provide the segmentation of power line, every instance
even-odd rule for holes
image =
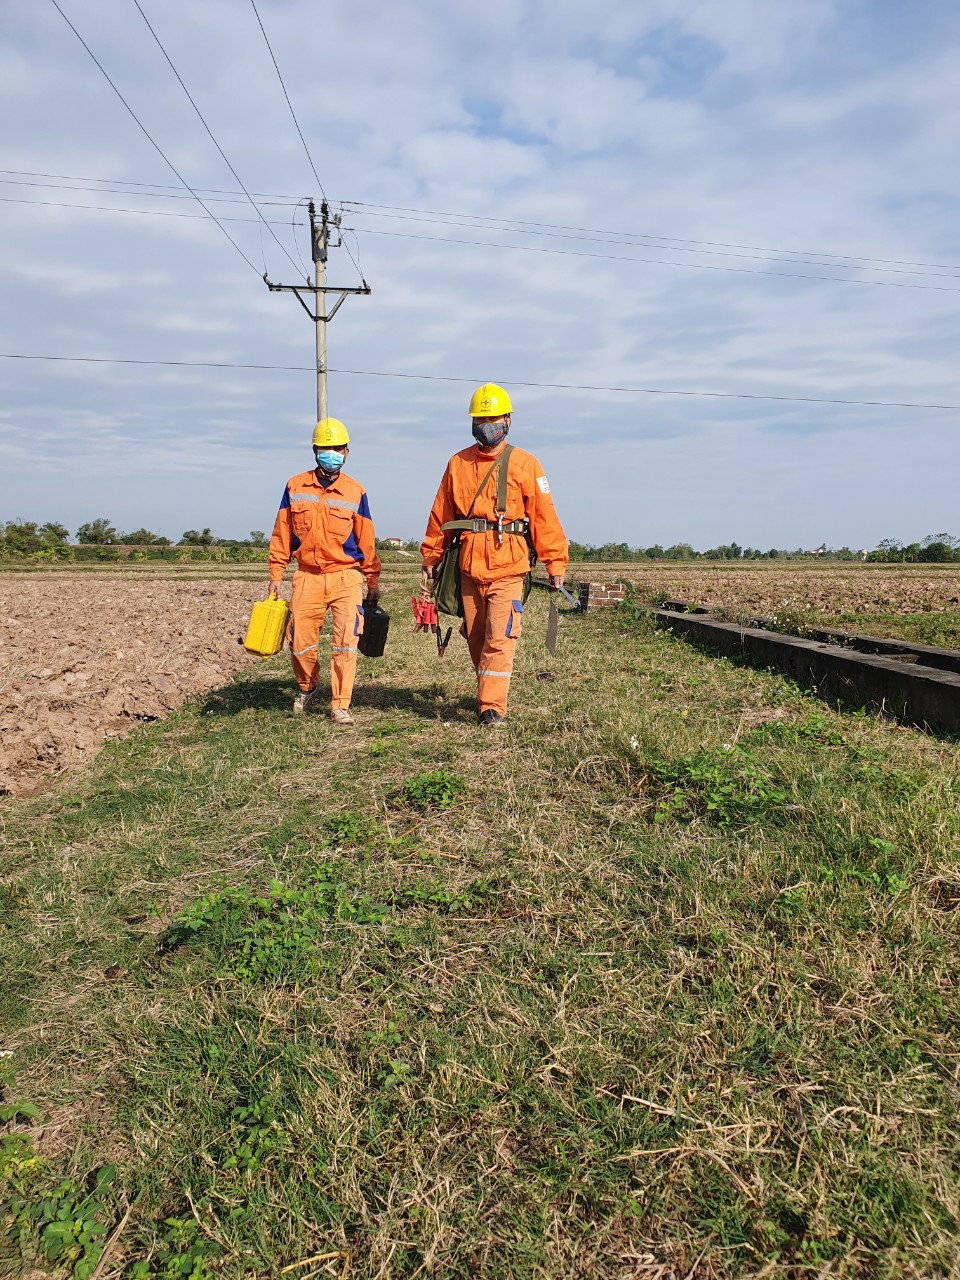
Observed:
[[[233,176],[236,180],[256,213],[260,222],[268,229],[273,238],[296,270],[297,264],[265,219],[212,131],[164,46],[150,22],[139,0],[133,0],[146,25],[210,138]]]
[[[323,198],[327,200],[326,194],[297,118],[271,45],[258,11],[255,0],[250,1],[272,61],[291,115],[312,171]]]
[[[167,210],[147,210],[113,206],[93,206],[68,202],[33,200],[26,198],[0,196],[0,202],[9,203],[21,203],[35,206],[119,213],[137,214],[151,216],[193,219],[206,221],[206,215]],[[247,218],[221,215],[221,221],[230,221],[257,224],[264,219]],[[287,227],[286,221],[267,224]],[[290,225],[303,226],[302,221]]]
[[[723,398],[746,400],[934,410],[960,411],[960,404],[924,403],[826,397],[796,396],[768,393],[742,393],[715,391],[638,387],[617,385],[571,384],[512,379],[504,379],[512,386],[545,389],[686,397]],[[235,362],[157,360],[153,359],[68,356],[0,352],[0,359],[49,361],[53,362],[175,367],[240,369],[315,373],[315,367]],[[335,368],[328,370],[342,375],[470,384],[476,386],[480,378],[448,375],[433,375]]]
[[[873,266],[863,265],[867,260],[829,261],[780,257],[775,249],[751,253],[715,249],[688,247],[676,244],[655,246],[637,244],[635,240],[618,239],[613,235],[589,235],[572,232],[546,231],[528,231],[506,226],[498,227],[480,225],[478,221],[471,222],[453,220],[457,218],[466,218],[471,215],[454,215],[450,218],[430,217],[400,213],[368,213],[364,210],[352,209],[354,215],[401,220],[516,235],[534,235],[593,243],[645,248],[656,247],[667,251],[774,262],[781,261],[786,265],[821,266],[837,270],[856,270],[887,274],[933,275],[942,278],[960,279],[960,266],[942,271],[927,271],[895,266]]]
[[[546,231],[581,232],[586,236],[621,236],[691,245],[747,250],[774,255],[796,254],[809,257],[836,258],[858,263],[884,263],[896,266],[910,266],[955,272],[960,272],[960,264],[939,263],[911,260],[889,259],[873,256],[841,254],[820,250],[785,249],[657,235],[652,233],[616,232],[610,230],[489,217],[482,215],[466,214],[378,204],[363,201],[341,200],[340,207],[358,213],[368,209],[435,216],[444,218],[467,219],[475,223],[500,223],[506,231],[514,227],[542,228]],[[0,169],[0,173],[22,177],[45,178],[126,186],[165,188],[168,184],[134,182],[129,180],[99,178],[4,169]],[[296,204],[302,197],[280,193],[252,192],[254,197],[262,201],[276,200]],[[209,195],[236,196],[243,200],[242,193],[223,189],[196,187],[196,191]],[[149,193],[157,198],[194,198],[180,194],[179,189],[168,187],[169,191],[176,191],[175,196],[162,196],[160,192]]]
[[[551,231],[582,232],[588,235],[631,236],[638,239],[671,241],[678,244],[699,245],[731,249],[752,250],[776,255],[791,254],[818,257],[842,258],[850,261],[887,263],[898,266],[917,266],[960,271],[960,265],[886,259],[881,257],[840,254],[820,250],[814,251],[786,249],[684,238],[653,234],[580,227],[568,225],[489,217],[484,215],[463,214],[399,206],[393,206],[361,201],[344,200],[340,202],[343,208],[390,210],[396,212],[434,215],[440,217],[471,219],[477,222],[498,222],[514,226],[540,228]]]
[[[324,201],[330,204],[297,117],[271,45],[258,10],[255,0],[250,1],[272,61],[293,121],[311,169]],[[366,284],[359,266],[349,247],[341,236],[340,240],[364,285]]]
[[[149,183],[127,180],[38,173],[0,169],[0,174],[16,175],[12,177],[0,177],[0,183],[8,185],[20,185],[44,187],[55,189],[101,192],[109,192],[114,187],[160,188],[160,190],[143,190],[132,193],[159,199],[192,199],[192,195],[184,195],[180,188],[171,184]],[[206,188],[198,186],[193,189],[209,196],[222,195],[227,203],[245,203],[242,192],[226,189]],[[277,193],[266,193],[252,192],[253,196],[265,203],[275,201],[290,204],[299,203],[304,197],[282,195]],[[62,182],[45,182],[21,181],[25,178],[63,179],[70,182],[94,183],[111,185],[96,187],[65,187]],[[128,190],[115,193],[132,194]]]
[[[395,237],[523,252],[672,266],[680,268],[730,273],[742,273],[796,279],[806,279],[872,287],[888,287],[934,291],[960,292],[960,288],[904,282],[869,280],[824,276],[812,273],[775,271],[762,269],[633,257],[625,255],[609,254],[526,245],[511,245],[441,236],[432,236],[370,228],[363,228],[364,234]]]
[[[167,165],[182,184],[194,197],[209,216],[215,223],[247,264],[259,277],[261,273],[197,193],[180,173],[145,127],[89,46],[56,0],[50,0],[80,42],[142,132]]]

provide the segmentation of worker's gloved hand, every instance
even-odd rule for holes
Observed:
[[[380,592],[378,588],[369,590],[364,600],[364,609],[373,612],[378,607],[380,596]]]
[[[283,584],[282,580],[271,580],[267,589],[266,596],[275,595],[278,599],[282,599],[282,590]]]
[[[435,588],[434,569],[423,565],[421,574],[420,593],[420,600],[433,602]]]

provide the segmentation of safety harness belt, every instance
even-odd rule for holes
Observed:
[[[478,533],[495,530],[500,536],[505,533],[521,536],[526,536],[530,525],[526,518],[504,522],[503,517],[506,511],[509,455],[513,452],[513,446],[508,444],[484,476],[472,500],[466,517],[446,522],[441,525],[442,530],[458,530]],[[472,517],[472,510],[494,470],[498,471],[495,505],[496,521]]]

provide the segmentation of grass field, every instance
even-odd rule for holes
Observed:
[[[353,729],[288,715],[292,687],[285,655],[103,751],[91,767],[27,801],[0,800],[0,1052],[0,1275],[103,1277],[565,1277],[667,1280],[956,1276],[960,1267],[960,937],[960,753],[957,746],[877,718],[829,709],[782,679],[704,656],[628,612],[564,617],[556,659],[543,653],[544,599],[531,598],[506,728],[484,734],[473,725],[473,677],[459,640],[442,661],[410,630],[400,584],[385,599],[395,616],[386,657],[362,668]]]

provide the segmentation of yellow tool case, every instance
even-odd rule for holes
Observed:
[[[266,658],[280,651],[283,643],[289,610],[287,602],[272,595],[268,599],[255,602],[252,607],[250,618],[243,642],[244,648],[248,651]]]

